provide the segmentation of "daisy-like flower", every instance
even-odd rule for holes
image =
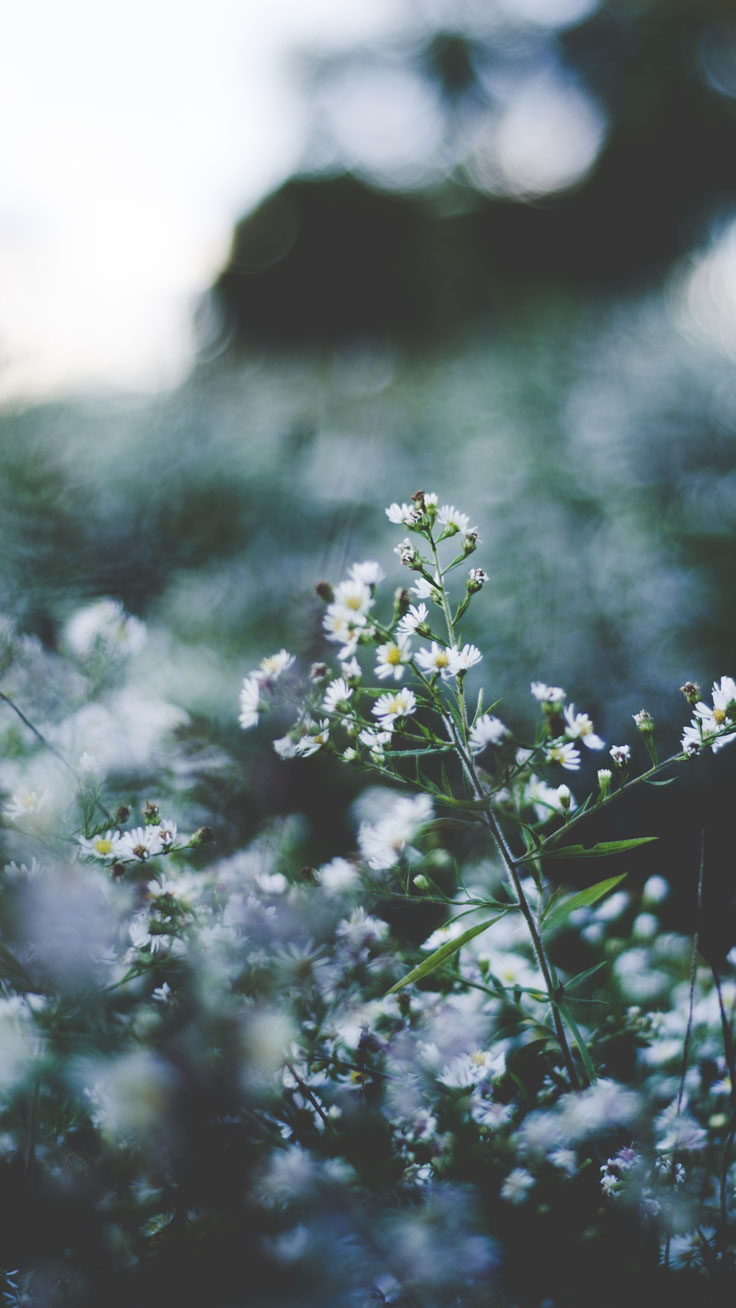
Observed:
[[[396,636],[408,636],[416,632],[418,628],[427,622],[428,614],[427,606],[423,603],[416,605],[410,605],[408,612],[401,618],[396,627],[395,632]]]
[[[440,1083],[448,1088],[469,1089],[491,1078],[502,1075],[505,1069],[505,1056],[503,1052],[493,1053],[479,1049],[467,1054],[456,1056],[442,1069],[437,1078]]]
[[[411,798],[401,797],[394,802],[386,815],[374,824],[363,823],[359,829],[358,842],[362,856],[372,869],[385,870],[395,865],[406,845],[414,839],[423,825],[433,819],[433,807],[431,799],[425,795],[419,795]]]
[[[240,709],[239,722],[242,729],[247,729],[257,724],[259,717],[259,709],[261,689],[259,678],[252,675],[244,679],[240,694]]]
[[[423,577],[419,577],[414,585],[410,588],[412,593],[419,599],[428,599],[435,600],[438,594],[439,586],[439,581],[434,585]]]
[[[452,671],[454,675],[459,675],[465,672],[482,660],[482,654],[476,646],[465,644],[460,651],[454,647],[451,651],[451,659]]]
[[[452,647],[447,648],[432,641],[430,649],[422,648],[415,654],[415,660],[419,668],[427,675],[440,674],[444,681],[456,674],[453,665],[453,658],[457,655],[457,651]]]
[[[362,578],[350,577],[337,586],[334,593],[334,605],[346,612],[354,622],[365,623],[367,614],[374,604],[374,600],[370,586]]]
[[[391,677],[398,681],[403,677],[405,666],[411,659],[411,651],[408,636],[399,636],[397,640],[388,642],[378,647],[376,654],[377,661],[375,669],[376,676],[382,680]]]
[[[163,851],[163,844],[158,826],[149,825],[125,832],[120,837],[117,849],[117,858],[136,859],[143,862]]]
[[[699,753],[704,743],[699,725],[692,724],[684,728],[681,744],[682,751],[686,754],[692,756]]]
[[[297,754],[296,742],[288,734],[283,737],[274,740],[273,747],[278,756],[284,760],[294,758]]]
[[[630,761],[631,752],[628,744],[610,747],[609,753],[614,762],[619,766],[623,766]]]
[[[49,794],[44,788],[13,795],[4,807],[3,814],[9,820],[17,822],[36,818],[45,809],[49,802]]]
[[[555,686],[550,686],[543,682],[539,681],[535,681],[531,683],[531,693],[538,702],[559,707],[563,704],[566,698],[566,692],[561,687]]]
[[[549,763],[558,763],[566,770],[579,770],[581,761],[580,754],[571,742],[556,740],[548,747],[545,754],[545,761]]]
[[[278,679],[294,662],[294,656],[288,653],[284,648],[277,653],[263,659],[258,668],[252,675],[258,682],[272,682]]]
[[[692,726],[696,729],[699,721],[702,732],[702,742],[711,746],[714,753],[734,739],[734,735],[729,734],[716,738],[718,733],[730,723],[736,728],[736,682],[728,676],[723,676],[720,681],[713,684],[712,695],[713,702],[712,707],[701,701],[696,704]]]
[[[484,584],[488,581],[488,574],[481,568],[473,568],[469,570],[466,584],[467,588],[471,593],[475,593],[481,589]]]
[[[405,687],[398,691],[381,695],[373,707],[372,712],[379,720],[380,729],[391,732],[397,719],[411,715],[416,710],[416,699],[414,693]]]
[[[437,516],[438,521],[443,525],[444,529],[443,535],[447,536],[455,534],[459,531],[466,532],[469,526],[469,519],[468,515],[455,509],[454,505],[443,505],[439,510]]]
[[[81,853],[104,861],[113,861],[117,857],[121,838],[119,832],[110,830],[105,834],[100,834],[91,838],[79,837],[79,844]]]
[[[360,680],[362,676],[362,670],[357,658],[353,657],[348,660],[341,663],[341,672],[343,677],[347,680],[355,679]]]
[[[185,837],[178,837],[177,823],[168,819],[161,819],[157,828],[163,852],[168,852],[174,843],[186,843]]]
[[[391,742],[392,735],[391,730],[382,729],[380,730],[368,727],[361,730],[358,738],[361,743],[370,750],[371,754],[375,761],[382,761],[385,753],[385,746]]]
[[[338,655],[341,660],[350,659],[354,656],[358,643],[360,631],[364,624],[364,620],[361,615],[352,614],[341,606],[336,604],[330,604],[326,610],[323,621],[323,626],[325,637],[328,641],[340,644],[342,648],[338,651]]]
[[[575,713],[575,706],[571,703],[564,708],[564,716],[566,723],[566,735],[571,739],[579,739],[588,749],[599,750],[605,747],[605,742],[594,731],[593,724],[589,716],[584,713]]]
[[[469,739],[471,754],[476,755],[482,752],[489,744],[498,745],[508,734],[508,729],[502,721],[490,713],[486,713],[476,720],[470,730]]]
[[[385,573],[379,564],[376,561],[369,560],[359,563],[355,563],[351,566],[349,574],[350,579],[362,582],[371,587],[377,585],[385,579]]]
[[[344,712],[348,707],[348,703],[353,694],[353,690],[344,678],[340,677],[332,681],[326,689],[322,706],[325,712],[332,713],[340,711]]]
[[[413,529],[423,516],[423,512],[412,504],[393,502],[385,511],[390,522],[399,525],[404,525]]]
[[[329,742],[329,720],[325,719],[318,724],[306,723],[307,731],[296,743],[294,752],[301,757],[308,757],[312,755]]]
[[[512,1170],[505,1180],[501,1188],[501,1197],[508,1202],[516,1205],[524,1202],[530,1189],[534,1184],[534,1177],[525,1169],[520,1167]]]

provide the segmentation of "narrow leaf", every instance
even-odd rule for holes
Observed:
[[[570,896],[566,899],[551,906],[551,900],[543,920],[546,927],[558,925],[569,917],[572,912],[579,908],[593,905],[624,879],[627,873],[606,879]]]
[[[544,848],[540,851],[542,856],[546,858],[580,858],[605,857],[617,854],[657,840],[658,836],[601,842],[589,847],[577,844],[560,847],[553,850]]]
[[[471,927],[457,937],[442,945],[420,964],[387,991],[388,995],[396,992],[408,984],[421,980],[432,973],[440,967],[470,940],[484,931],[503,916],[507,910],[492,918]]]

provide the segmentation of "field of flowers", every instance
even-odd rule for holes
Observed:
[[[284,647],[243,667],[231,708],[232,732],[215,739],[204,721],[154,689],[147,674],[158,636],[111,598],[80,605],[67,616],[54,650],[4,620],[1,649],[3,839],[0,1037],[3,1302],[12,1305],[295,1305],[534,1308],[730,1304],[736,1282],[736,1086],[732,939],[707,915],[708,830],[696,831],[696,857],[680,896],[691,922],[685,930],[652,832],[607,832],[600,824],[637,794],[675,793],[690,770],[719,765],[736,729],[736,681],[722,674],[709,692],[687,681],[678,693],[682,728],[675,750],[660,758],[657,726],[648,710],[632,703],[626,738],[605,741],[573,690],[535,680],[513,722],[486,679],[485,650],[462,637],[472,607],[477,631],[493,625],[492,591],[478,531],[465,511],[421,491],[382,512],[386,551],[318,584],[311,611],[314,660]],[[310,811],[244,816],[252,834],[235,838],[243,741],[261,734],[288,796],[313,768],[318,793]],[[393,546],[405,585],[385,586]]]

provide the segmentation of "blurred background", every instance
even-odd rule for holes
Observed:
[[[56,651],[68,616],[85,601],[111,595],[150,627],[136,676],[185,713],[201,805],[227,849],[271,813],[311,813],[315,858],[350,843],[339,822],[357,782],[328,762],[307,769],[272,757],[269,727],[244,735],[236,724],[241,677],[282,644],[308,661],[321,653],[315,583],[360,558],[394,559],[384,505],[424,487],[471,515],[483,542],[474,560],[492,575],[463,636],[483,647],[485,690],[507,720],[530,724],[529,680],[560,682],[610,743],[635,739],[630,714],[646,706],[661,726],[664,750],[675,748],[687,713],[678,686],[736,673],[733,602],[736,504],[736,9],[726,0],[255,0],[136,0],[6,3],[0,11],[0,100],[7,129],[0,144],[0,458],[0,608],[47,651]],[[691,765],[688,791],[655,793],[694,828],[690,867],[701,821],[725,823],[733,774],[726,754]],[[388,584],[405,581],[397,561]]]

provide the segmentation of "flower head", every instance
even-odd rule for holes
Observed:
[[[381,695],[373,706],[372,712],[378,718],[381,729],[391,732],[397,719],[411,715],[416,710],[416,698],[413,692],[405,687],[398,691]]]
[[[626,744],[618,746],[614,746],[608,751],[615,764],[620,767],[626,765],[630,760],[631,751],[629,745]]]
[[[566,693],[561,687],[555,686],[550,686],[543,682],[539,681],[533,681],[530,688],[532,694],[537,701],[544,704],[559,707],[563,704],[566,698]]]
[[[545,755],[545,761],[549,763],[555,762],[560,764],[565,770],[579,770],[581,760],[579,752],[570,741],[556,740],[547,749]]]
[[[589,716],[584,713],[575,713],[575,706],[571,703],[564,708],[564,716],[566,724],[565,734],[571,739],[580,739],[588,749],[599,750],[605,747],[605,742],[594,731],[593,724]]]
[[[113,861],[119,856],[118,852],[121,838],[119,832],[110,830],[105,834],[100,834],[91,838],[79,837],[79,844],[81,853],[104,861]]]
[[[471,728],[469,735],[470,748],[473,755],[479,754],[490,744],[498,746],[508,734],[508,729],[502,721],[490,713],[486,713],[477,719]]]
[[[258,669],[251,675],[260,682],[273,682],[294,663],[294,657],[282,648],[279,652],[262,660]]]
[[[370,586],[375,586],[385,579],[385,573],[379,564],[371,560],[360,563],[355,563],[351,566],[349,574],[350,579],[360,581]]]
[[[259,679],[252,675],[244,679],[240,694],[240,709],[239,722],[242,729],[247,729],[257,724],[259,717],[259,709],[261,693],[261,687]]]
[[[403,676],[406,664],[411,661],[411,651],[408,636],[399,636],[396,640],[388,642],[379,646],[376,652],[377,661],[375,671],[377,677],[381,680],[392,677],[396,680],[400,680]]]
[[[340,677],[332,681],[326,689],[322,706],[325,712],[332,713],[346,710],[350,699],[353,694],[353,690],[344,678]]]
[[[396,627],[395,632],[397,636],[407,636],[412,634],[421,626],[427,623],[428,611],[427,606],[423,603],[416,605],[410,605],[406,614],[401,618]]]
[[[422,648],[415,654],[415,660],[418,667],[427,675],[440,674],[443,680],[455,675],[454,659],[457,655],[457,651],[452,647],[445,647],[432,640],[431,649]]]

